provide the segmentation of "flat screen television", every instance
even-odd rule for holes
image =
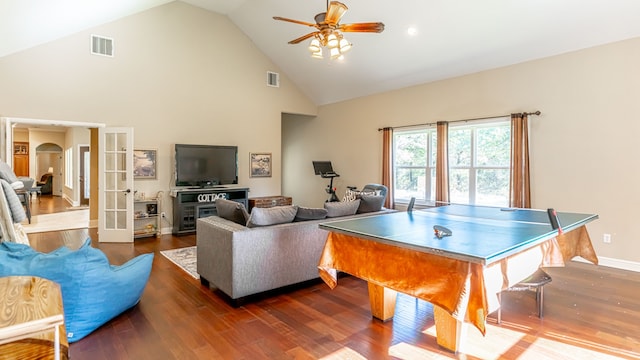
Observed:
[[[234,184],[238,184],[237,167],[237,146],[202,145],[182,144],[175,144],[176,186],[199,186],[203,187],[217,185]]]

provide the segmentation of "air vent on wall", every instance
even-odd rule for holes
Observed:
[[[95,55],[99,55],[113,57],[113,39],[96,35],[91,35],[91,53]]]
[[[279,74],[277,73],[268,71],[267,74],[267,86],[275,87],[279,87]]]

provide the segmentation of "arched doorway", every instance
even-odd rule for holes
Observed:
[[[36,177],[39,181],[44,174],[51,173],[53,174],[52,190],[51,194],[55,196],[61,196],[62,194],[61,186],[62,182],[61,176],[62,172],[62,156],[63,150],[59,145],[51,143],[43,143],[36,147],[36,165],[35,169],[36,173]]]

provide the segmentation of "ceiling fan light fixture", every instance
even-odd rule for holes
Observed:
[[[311,57],[317,59],[323,59],[322,50],[320,47],[317,52],[312,52]]]
[[[347,40],[344,38],[342,38],[339,43],[339,48],[341,53],[344,53],[348,51],[352,48],[352,44]]]
[[[331,33],[327,38],[327,46],[332,49],[338,47],[339,43],[338,37],[335,33]]]
[[[316,38],[315,38],[311,40],[311,41],[308,48],[311,53],[315,53],[319,51],[321,52],[321,46],[320,41]]]
[[[332,47],[334,48],[330,48],[330,58],[333,59],[337,59],[342,55],[339,48],[337,47]]]
[[[380,33],[384,31],[384,24],[381,22],[366,22],[360,23],[340,24],[341,19],[348,9],[346,5],[336,0],[327,0],[327,7],[326,12],[319,13],[314,17],[315,23],[275,16],[272,18],[275,20],[288,22],[311,27],[315,30],[288,42],[290,44],[298,44],[306,40],[311,39],[308,48],[313,58],[318,58],[322,59],[322,48],[325,47],[329,49],[329,55],[331,59],[344,59],[343,54],[351,49],[352,44],[343,37],[343,32]]]

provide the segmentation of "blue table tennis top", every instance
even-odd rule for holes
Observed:
[[[416,250],[462,260],[488,265],[514,254],[538,245],[556,236],[559,231],[552,228],[546,210],[501,208],[463,205],[449,205],[409,212],[398,212],[320,223],[320,228],[331,231]],[[558,212],[559,223],[564,232],[571,231],[599,217],[593,214]],[[441,238],[436,237],[433,229],[434,225],[444,226],[452,231],[452,235]]]

